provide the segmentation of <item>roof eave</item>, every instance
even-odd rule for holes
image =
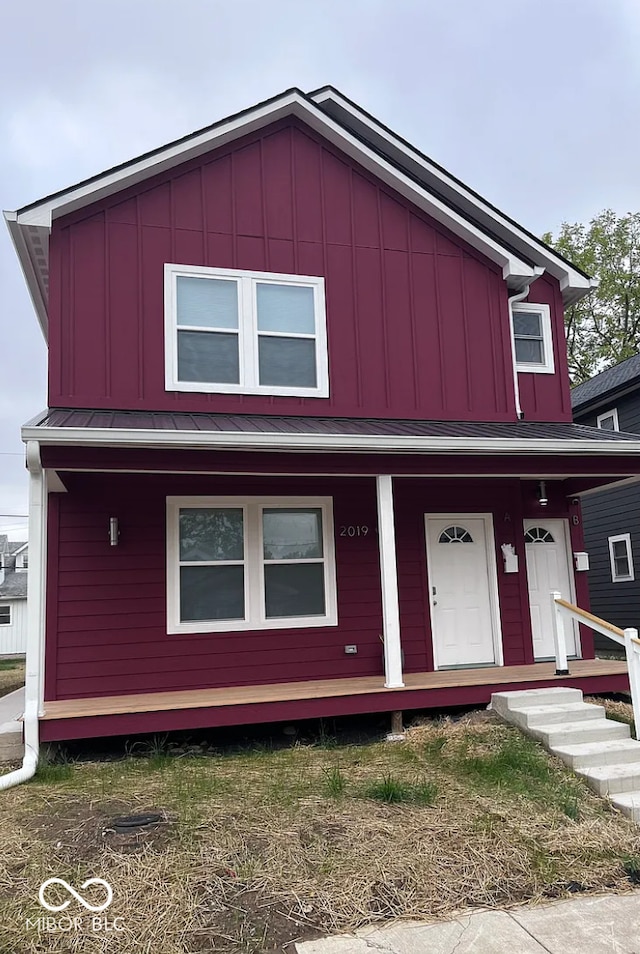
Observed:
[[[47,294],[40,275],[30,253],[30,248],[26,240],[24,231],[17,220],[17,212],[4,212],[4,216],[24,275],[29,293],[45,340],[47,340],[48,332],[48,309]]]
[[[583,454],[602,456],[640,456],[640,440],[541,439],[493,438],[467,438],[340,434],[266,433],[210,432],[177,430],[32,426],[27,424],[22,430],[22,441],[38,441],[41,445],[171,449],[216,449],[285,451],[306,453],[325,452],[428,454],[507,455],[524,456],[564,454],[570,455]]]

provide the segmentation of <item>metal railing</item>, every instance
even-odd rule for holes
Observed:
[[[567,652],[567,643],[565,625],[568,620],[575,620],[612,640],[625,649],[631,696],[637,739],[640,728],[640,641],[637,628],[622,629],[564,600],[559,592],[553,591],[551,595],[551,603],[557,675],[569,675]]]

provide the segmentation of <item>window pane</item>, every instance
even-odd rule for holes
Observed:
[[[536,364],[544,364],[544,351],[542,341],[534,339],[526,339],[516,338],[515,342],[516,358],[517,362],[521,363]]]
[[[259,369],[260,385],[267,385],[295,387],[316,387],[315,340],[259,336]]]
[[[612,415],[601,419],[599,425],[598,425],[600,429],[613,430],[615,429],[614,424],[614,419]]]
[[[221,328],[238,328],[238,286],[237,281],[186,277],[177,277],[177,313],[178,325],[186,325]]]
[[[182,566],[180,570],[180,621],[217,620],[235,620],[244,618],[244,566],[216,566],[188,567]]]
[[[264,560],[310,559],[322,557],[322,515],[320,509],[303,510],[264,509],[263,514]]]
[[[541,313],[521,312],[514,311],[513,315],[514,329],[515,336],[530,336],[542,338],[542,317]]]
[[[257,292],[258,329],[262,331],[293,332],[310,335],[315,333],[314,303],[314,293],[312,288],[308,287],[280,285],[269,283],[257,283]]]
[[[11,611],[10,606],[2,606],[0,609],[0,625],[9,625],[11,621]]]
[[[219,561],[242,560],[244,555],[243,528],[243,511],[239,509],[223,508],[219,509],[189,508],[180,510],[179,520],[180,532],[180,561]]]
[[[313,563],[311,564],[265,564],[265,605],[267,618],[316,616],[325,615],[324,563]]]
[[[207,333],[180,331],[178,335],[178,380],[185,381],[220,383],[239,383],[239,357],[238,338],[237,334]]]

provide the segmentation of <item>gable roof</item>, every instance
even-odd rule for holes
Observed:
[[[13,599],[24,599],[27,597],[28,585],[28,574],[25,572],[17,572],[10,570],[5,572],[5,579],[0,585],[0,600]]]
[[[631,389],[632,384],[640,384],[640,354],[629,357],[617,365],[602,372],[572,389],[571,395],[572,407],[574,411],[585,409],[589,405],[594,405],[602,403],[610,396],[622,389]]]
[[[297,117],[354,160],[501,267],[509,288],[521,292],[546,270],[559,280],[565,304],[578,300],[596,285],[594,281],[458,180],[331,86],[306,94],[295,87],[175,141],[108,170],[5,215],[39,319],[46,337],[48,297],[48,238],[54,220],[240,138],[288,116]]]

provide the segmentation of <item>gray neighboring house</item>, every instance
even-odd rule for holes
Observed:
[[[24,654],[26,650],[27,628],[27,590],[28,568],[28,545],[25,541],[17,542],[9,541],[6,535],[0,535],[0,657]]]
[[[592,612],[623,628],[629,626],[640,628],[640,483],[629,483],[610,489],[590,493],[582,497],[582,510],[586,549],[590,557],[589,587]],[[576,423],[604,429],[640,434],[640,355],[634,355],[614,367],[600,373],[572,390],[573,417]],[[596,635],[596,649],[610,651],[614,649],[613,641]]]

